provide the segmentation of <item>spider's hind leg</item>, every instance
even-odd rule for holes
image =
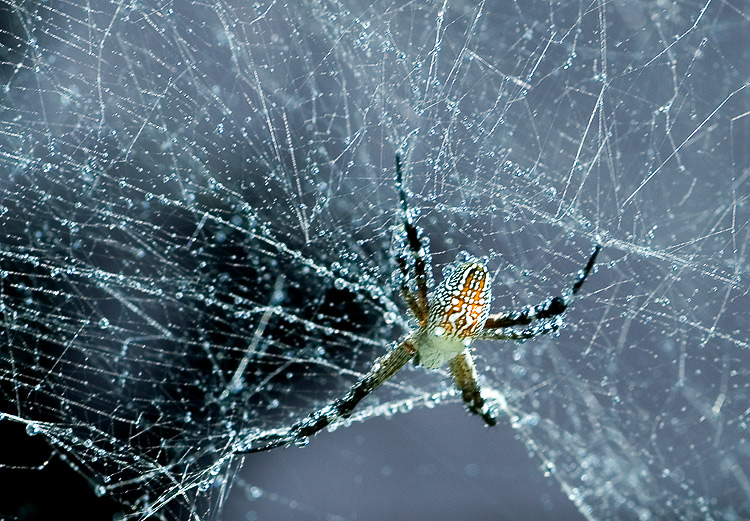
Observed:
[[[471,355],[467,349],[454,357],[450,362],[450,370],[457,388],[461,391],[463,399],[469,411],[480,416],[488,426],[494,426],[497,422],[496,418],[485,408],[485,403],[480,391],[475,367]]]
[[[270,434],[253,440],[254,446],[237,449],[235,453],[251,453],[267,451],[276,448],[289,445],[297,441],[307,439],[321,430],[343,418],[350,417],[357,404],[363,399],[389,379],[414,357],[416,350],[411,341],[407,339],[379,358],[369,372],[356,382],[346,394],[320,409],[313,412],[284,431]]]

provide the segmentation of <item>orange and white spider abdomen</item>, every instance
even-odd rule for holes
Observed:
[[[429,301],[429,313],[426,327],[419,331],[415,338],[421,364],[430,369],[435,369],[468,347],[482,330],[489,313],[491,298],[491,280],[486,265],[477,261],[469,261],[461,264],[454,269],[433,292]]]

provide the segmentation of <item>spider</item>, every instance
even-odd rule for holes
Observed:
[[[580,271],[572,287],[561,296],[546,299],[537,305],[525,307],[518,311],[502,312],[490,315],[491,291],[491,278],[486,264],[476,259],[470,259],[457,265],[431,293],[428,288],[425,260],[417,229],[411,219],[403,184],[401,153],[397,152],[395,159],[396,173],[396,186],[399,196],[408,252],[412,257],[412,270],[402,254],[396,260],[402,276],[400,291],[419,327],[383,356],[377,359],[370,370],[344,395],[286,429],[255,439],[251,448],[237,449],[239,453],[261,452],[293,443],[304,443],[313,435],[342,418],[348,418],[360,401],[392,377],[411,359],[428,369],[437,369],[447,362],[455,385],[469,411],[481,417],[488,426],[496,425],[496,419],[484,402],[470,348],[474,340],[522,340],[557,331],[563,323],[558,317],[567,309],[594,267],[601,245],[597,243],[583,270]],[[413,269],[416,293],[409,289],[410,273]],[[536,327],[527,327],[535,321],[540,321]]]

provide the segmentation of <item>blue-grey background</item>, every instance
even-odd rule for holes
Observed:
[[[749,380],[747,237],[750,155],[748,5],[723,1],[574,3],[524,2],[30,2],[2,3],[0,123],[0,428],[6,448],[0,462],[0,515],[12,519],[109,518],[116,512],[156,512],[166,519],[742,519],[750,516],[747,439]],[[444,373],[406,370],[360,405],[366,421],[314,437],[309,446],[232,458],[232,446],[293,422],[344,392],[411,325],[393,273],[401,243],[392,161],[397,147],[406,148],[409,201],[430,252],[434,278],[463,251],[486,258],[494,279],[495,309],[535,303],[567,287],[598,239],[604,244],[599,267],[568,314],[562,334],[521,344],[477,342],[477,362],[485,391],[504,393],[510,411],[493,430],[465,414]],[[378,405],[411,409],[390,415]]]

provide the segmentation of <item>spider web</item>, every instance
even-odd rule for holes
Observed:
[[[294,450],[241,458],[233,450],[294,422],[343,393],[411,326],[395,277],[400,218],[394,182],[394,150],[408,148],[406,181],[416,222],[422,230],[435,277],[463,251],[487,259],[494,279],[494,310],[533,304],[568,287],[599,236],[604,244],[599,267],[586,283],[559,336],[517,343],[475,345],[483,387],[504,414],[492,431],[464,413],[445,373],[406,370],[362,402],[352,422],[399,415],[391,425],[418,416],[425,425],[413,446],[428,448],[445,417],[484,437],[465,470],[474,479],[466,488],[512,487],[503,453],[521,447],[539,476],[549,476],[585,519],[741,519],[750,517],[748,262],[750,10],[744,2],[339,2],[12,1],[1,6],[0,92],[0,429],[9,436],[19,426],[47,442],[47,450],[20,449],[0,465],[4,481],[42,473],[51,461],[63,461],[97,493],[117,501],[120,518],[220,519],[231,498],[231,511],[252,520],[264,498],[276,508],[275,518],[370,519],[370,510],[345,502],[333,481],[319,506],[300,506],[300,484],[290,477],[288,490],[270,491],[259,485],[261,469],[288,461]],[[354,442],[337,441],[338,472],[361,450],[357,473],[377,473],[379,455]],[[439,490],[438,475],[415,468],[410,478],[416,506],[418,489]],[[11,502],[0,514],[21,519],[26,511]],[[547,493],[529,492],[528,513]],[[320,434],[305,451],[341,432]],[[358,494],[377,497],[378,491],[359,484]],[[556,506],[546,508],[549,519],[561,519]],[[465,485],[448,473],[454,491]]]

